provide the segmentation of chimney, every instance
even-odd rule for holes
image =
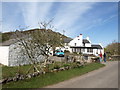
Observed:
[[[86,37],[87,40],[89,40],[89,37]]]
[[[79,37],[82,41],[82,37],[83,37],[81,33],[79,36]]]
[[[81,33],[79,36],[80,41],[79,39],[79,46],[82,46],[83,39],[83,35]]]

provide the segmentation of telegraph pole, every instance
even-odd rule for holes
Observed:
[[[63,30],[63,35],[65,35],[65,30]]]

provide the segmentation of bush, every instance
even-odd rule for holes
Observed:
[[[66,50],[64,50],[64,53],[70,53],[70,51]]]
[[[77,52],[73,52],[73,54],[77,55]]]
[[[61,67],[59,65],[55,65],[54,68],[55,69],[59,69]]]
[[[70,66],[70,64],[65,64],[62,66],[66,67]]]

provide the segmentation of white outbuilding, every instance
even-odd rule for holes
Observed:
[[[24,52],[24,50],[21,45],[20,46],[18,41],[17,43],[14,39],[10,39],[10,40],[3,42],[5,43],[0,44],[0,63],[7,66],[14,66],[21,65],[30,64],[31,63],[28,57]],[[36,59],[39,63],[39,61],[44,59],[45,58],[41,55],[39,57],[33,56],[35,57],[35,61]],[[36,53],[39,53],[40,51],[41,50],[36,50]]]

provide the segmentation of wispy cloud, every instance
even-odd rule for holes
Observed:
[[[96,3],[82,3],[78,2],[80,3],[62,3],[59,8],[55,15],[55,17],[54,22],[56,23],[54,23],[55,27],[59,29],[60,33],[62,31],[60,30],[66,29],[67,33],[67,35],[70,35],[69,32],[75,32],[75,28],[77,27],[77,25],[75,26],[76,22],[80,23],[82,21],[78,21],[83,18],[85,13],[92,8],[92,6]],[[80,25],[79,26],[80,28]]]
[[[116,15],[112,15],[108,17],[104,19],[105,18],[99,18],[95,20],[91,21],[91,25],[90,23],[87,28],[83,29],[86,30],[90,30],[92,28],[97,27],[101,25],[103,25],[109,22],[114,18],[118,16]]]
[[[3,3],[3,5],[1,9],[3,8],[4,9],[0,11],[3,13],[3,17],[1,16],[0,16],[3,20],[2,25],[3,23],[2,30],[2,31],[6,32],[7,31],[13,31],[19,28],[19,26],[24,27],[30,26],[29,27],[28,29],[33,28],[39,27],[38,26],[38,22],[47,19],[47,17],[46,17],[49,12],[50,8],[51,8],[53,3],[52,2],[48,3],[46,3],[40,2],[42,3],[37,2],[39,0],[34,1],[36,2],[25,2],[15,3],[16,2],[12,3],[11,2],[9,3]],[[0,15],[2,15],[1,13]]]
[[[117,29],[117,23],[118,3],[112,2],[113,3],[97,2],[75,2],[72,0],[69,2],[60,2],[62,1],[57,2],[55,2],[59,0],[53,0],[49,2],[39,2],[39,0],[35,0],[34,2],[6,2],[2,4],[2,10],[0,9],[0,14],[2,12],[3,16],[2,16],[0,16],[0,20],[1,18],[2,17],[3,20],[2,25],[3,23],[2,30],[7,31],[9,31],[17,29],[19,25],[23,26],[30,26],[29,29],[38,27],[38,22],[44,21],[48,21],[53,18],[54,18],[53,22],[52,24],[57,28],[57,32],[63,33],[62,32],[62,30],[66,30],[65,35],[66,35],[73,38],[81,33],[83,33],[87,35],[89,34],[93,40],[94,41],[99,41],[103,39],[99,38],[100,35],[99,32],[104,31],[104,33],[112,32],[112,34],[109,33],[109,35],[107,34],[109,41],[116,37]],[[94,31],[94,35],[98,36],[99,37],[98,38],[94,38],[92,31]],[[102,33],[102,38],[106,39],[106,35],[103,35]],[[114,37],[108,37],[112,35]],[[102,0],[98,0],[96,1],[100,1]],[[91,0],[94,1],[96,0]],[[0,5],[1,7],[1,2]],[[108,25],[109,23],[109,27]]]
[[[104,24],[108,22],[115,17],[117,17],[117,15],[112,15],[110,16],[106,19],[101,22],[101,24]]]
[[[32,2],[34,3],[28,2],[30,3],[26,3],[22,5],[21,3],[20,5],[24,19],[25,24],[27,25],[25,26],[29,26],[33,28],[33,27],[37,27],[38,26],[38,22],[41,21],[45,20],[46,19],[46,15],[48,14],[51,7],[52,7],[52,3],[44,3]]]
[[[19,3],[19,5],[18,3],[19,9],[21,12],[24,20],[25,26],[30,26],[30,28],[34,28],[38,27],[38,22],[43,21],[49,20],[53,18],[52,17],[54,17],[53,24],[58,30],[60,32],[62,32],[63,28],[65,30],[67,30],[67,35],[71,36],[70,35],[69,31],[73,32],[76,30],[72,28],[76,28],[77,26],[75,27],[76,22],[80,22],[79,20],[83,18],[85,13],[92,8],[92,7],[95,3],[91,2],[93,3],[69,3],[71,2],[67,3],[62,3],[58,4],[58,6],[57,7],[53,7],[53,5],[56,3],[52,2],[46,3],[40,2],[42,3],[38,2],[32,2],[34,3],[29,2],[27,3],[21,3],[23,4]],[[52,10],[56,10],[54,8],[59,8],[55,12],[53,16],[53,11],[49,11]],[[48,14],[52,14],[50,15],[52,16],[51,18]]]

